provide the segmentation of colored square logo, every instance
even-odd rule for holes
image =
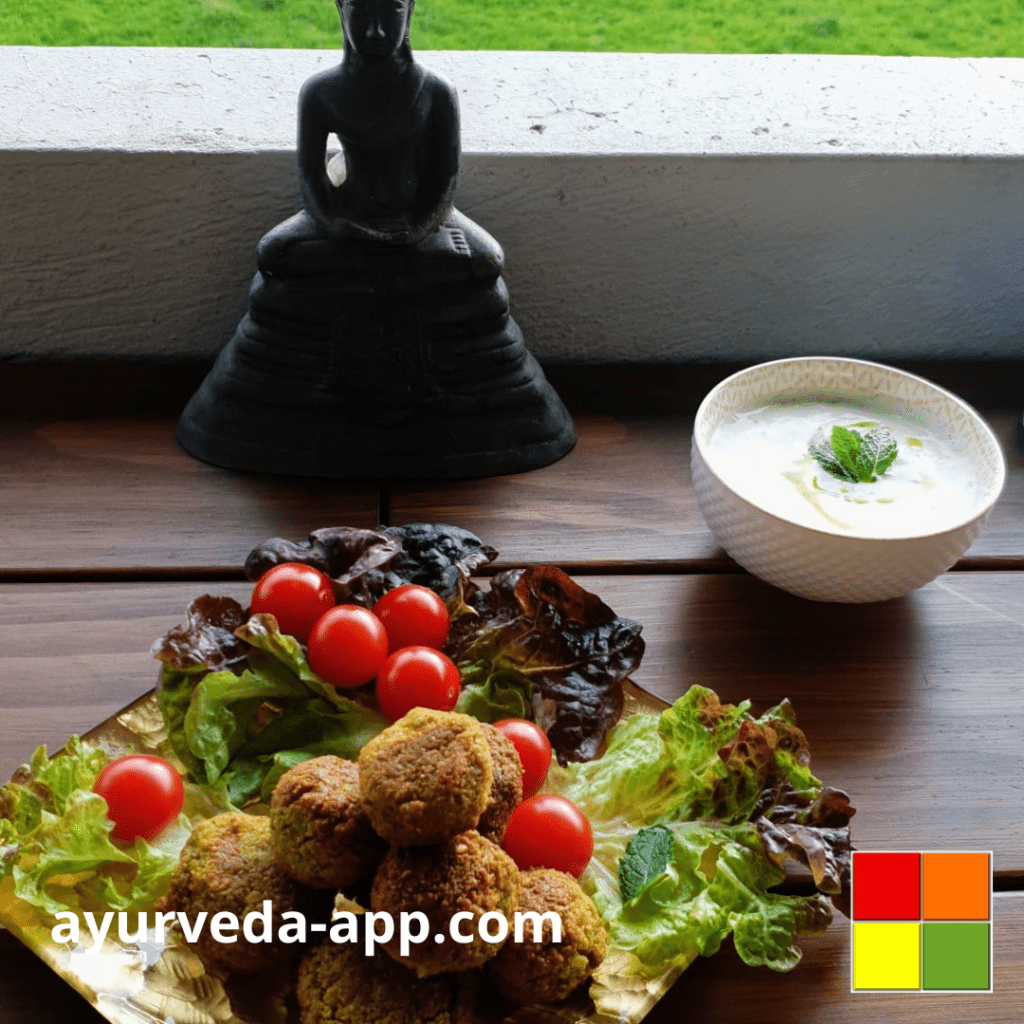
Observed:
[[[990,922],[925,922],[922,928],[923,967],[922,986],[924,990],[988,990],[991,986],[990,951],[991,947]]]
[[[925,853],[922,857],[922,917],[926,920],[989,920],[991,895],[991,862],[988,853]]]
[[[892,853],[854,852],[853,857],[853,919],[858,921],[867,920],[885,921],[890,920],[920,920],[921,872],[921,855],[917,853]]]
[[[929,992],[992,991],[992,853],[974,852],[857,852],[852,857],[851,991]]]
[[[918,990],[921,984],[920,965],[920,922],[876,922],[866,921],[853,923],[853,990]]]

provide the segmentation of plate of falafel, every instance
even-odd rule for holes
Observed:
[[[810,774],[808,745],[786,700],[758,718],[697,685],[670,707],[629,679],[644,653],[640,630],[553,566],[531,566],[479,579],[496,553],[469,532],[429,523],[371,531],[332,527],[296,544],[276,538],[253,549],[245,570],[256,583],[277,565],[306,565],[323,575],[337,604],[368,609],[399,588],[423,588],[441,597],[451,621],[440,649],[460,673],[454,698],[389,719],[375,696],[373,679],[338,687],[310,668],[310,639],[281,632],[277,616],[206,595],[190,605],[185,623],[153,644],[162,669],[160,687],[70,745],[65,753],[97,766],[130,751],[168,759],[185,779],[185,803],[177,822],[158,838],[117,844],[122,861],[25,881],[47,856],[41,825],[5,858],[0,880],[0,919],[112,1021],[136,1024],[637,1024],[697,955],[712,955],[730,935],[743,961],[788,971],[800,960],[796,938],[821,932],[849,893],[849,799]],[[77,920],[109,909],[163,919],[167,925],[126,936],[113,927],[91,946],[85,926],[57,941],[53,910],[59,905]],[[524,793],[524,754],[496,722],[532,721],[554,754],[538,794]],[[51,786],[53,760],[40,756],[0,793],[0,827],[14,835],[17,800]],[[60,796],[51,818],[85,805],[90,773],[75,762],[76,791]],[[778,889],[796,863],[814,880],[813,894],[786,895]],[[554,802],[555,818],[525,814],[535,800]],[[580,860],[581,829],[590,843]]]

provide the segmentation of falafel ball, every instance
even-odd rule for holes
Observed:
[[[514,809],[522,800],[523,791],[522,778],[522,762],[513,743],[493,725],[482,723],[482,727],[490,749],[493,779],[490,799],[477,826],[477,831],[498,844],[502,841],[508,821]]]
[[[395,846],[438,844],[477,825],[489,799],[492,785],[492,763],[489,745],[479,722],[468,715],[417,708],[413,709],[367,743],[361,750],[358,763],[362,801],[372,825],[378,834]]]
[[[240,927],[233,943],[217,941],[207,923],[202,929],[196,942],[190,944],[206,965],[229,971],[250,972],[278,967],[288,960],[294,947],[280,944],[277,940],[283,914],[288,911],[315,912],[299,886],[276,866],[271,846],[269,819],[238,812],[219,814],[197,825],[183,847],[178,865],[172,874],[169,891],[156,905],[157,912],[184,912],[192,925],[204,911],[211,923],[218,912],[231,912],[241,925],[249,912],[262,913],[264,900],[271,900],[272,942],[248,942]],[[261,933],[264,926],[257,923],[256,928]]]
[[[443,977],[420,979],[410,970],[383,954],[367,957],[361,945],[324,943],[306,955],[299,965],[297,991],[301,1024],[468,1024],[472,1019],[471,991],[454,978]]]
[[[517,911],[521,914],[555,912],[561,920],[561,942],[554,943],[551,921],[544,921],[541,942],[534,941],[533,923],[527,918],[524,922],[523,942],[508,941],[490,965],[491,978],[503,994],[524,1004],[555,1002],[566,998],[591,975],[604,958],[608,946],[605,925],[592,901],[570,875],[553,869],[539,868],[521,872]]]
[[[386,845],[373,829],[362,805],[359,787],[359,770],[355,763],[333,755],[326,755],[305,761],[293,767],[282,776],[274,790],[270,806],[271,839],[276,862],[285,873],[298,882],[315,888],[343,889],[362,879],[371,877],[386,853]]]
[[[495,844],[471,829],[437,846],[391,847],[373,882],[370,906],[375,913],[388,912],[394,921],[399,921],[401,913],[423,912],[429,924],[424,942],[410,944],[408,956],[402,956],[397,937],[383,946],[398,961],[414,969],[420,977],[475,968],[496,956],[503,943],[486,941],[478,932],[481,915],[494,911],[504,916],[511,927],[516,905],[519,872],[513,860]],[[460,911],[472,915],[457,922],[460,934],[471,938],[466,942],[454,940],[450,932],[453,916]]]

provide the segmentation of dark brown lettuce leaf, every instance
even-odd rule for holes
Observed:
[[[824,785],[813,801],[796,793],[787,782],[772,791],[766,791],[753,818],[769,858],[781,865],[786,856],[791,856],[810,870],[816,887],[821,891],[829,894],[838,909],[850,917],[851,845],[849,823],[855,812],[846,793]]]
[[[212,671],[229,670],[240,672],[244,667],[250,645],[233,634],[246,621],[247,615],[241,605],[232,598],[204,595],[194,600],[187,609],[185,626],[176,626],[151,646],[152,655],[171,667],[183,671],[202,666]]]
[[[333,579],[337,600],[370,606],[390,589],[409,582],[429,587],[448,601],[454,622],[446,649],[466,675],[484,686],[515,678],[525,694],[533,686],[532,714],[549,735],[559,762],[591,760],[601,755],[608,732],[618,719],[623,705],[622,681],[638,666],[644,650],[639,624],[617,616],[606,604],[554,567],[536,566],[497,574],[489,589],[479,589],[470,577],[498,554],[469,531],[446,525],[412,524],[371,530],[340,527],[316,530],[301,544],[275,538],[256,547],[246,560],[245,575],[254,580],[274,565],[289,561],[312,565]],[[250,646],[233,634],[245,623],[245,611],[232,599],[205,596],[190,605],[187,625],[171,631],[153,646],[154,655],[179,672],[228,669],[241,672]],[[182,683],[182,702],[190,694]]]
[[[547,731],[560,763],[591,760],[600,756],[608,732],[620,716],[623,704],[622,681],[639,665],[644,649],[640,625],[617,615],[595,595],[587,592],[562,571],[551,566],[534,566],[498,573],[487,591],[466,587],[445,650],[461,667],[485,665],[490,669],[515,668],[536,687],[535,705],[546,709],[552,720],[539,722]]]
[[[290,561],[314,566],[333,580],[338,603],[355,603],[370,607],[386,592],[400,585],[412,583],[430,588],[447,600],[454,594],[461,579],[467,579],[498,554],[468,530],[442,524],[409,524],[404,526],[367,530],[344,527],[326,528],[312,532],[307,541],[296,543],[275,537],[255,547],[245,562],[246,577],[254,581],[274,565]]]

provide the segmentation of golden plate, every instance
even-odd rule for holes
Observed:
[[[242,986],[208,974],[199,958],[171,932],[166,944],[125,944],[107,938],[101,955],[85,955],[83,948],[54,942],[46,918],[14,895],[12,878],[0,880],[0,922],[113,1024],[292,1024],[296,1017],[287,976],[246,976]],[[682,966],[670,969],[651,981],[629,976],[627,955],[609,946],[608,955],[591,984],[601,987],[604,1012],[597,1011],[588,999],[571,1000],[558,1007],[523,1008],[509,1015],[506,1008],[485,1015],[488,1024],[638,1024],[682,973]],[[169,746],[154,691],[149,692],[84,735],[83,739],[114,757],[134,751],[158,754],[176,761]],[[626,679],[623,684],[625,700],[621,720],[637,713],[659,714],[668,704]]]

